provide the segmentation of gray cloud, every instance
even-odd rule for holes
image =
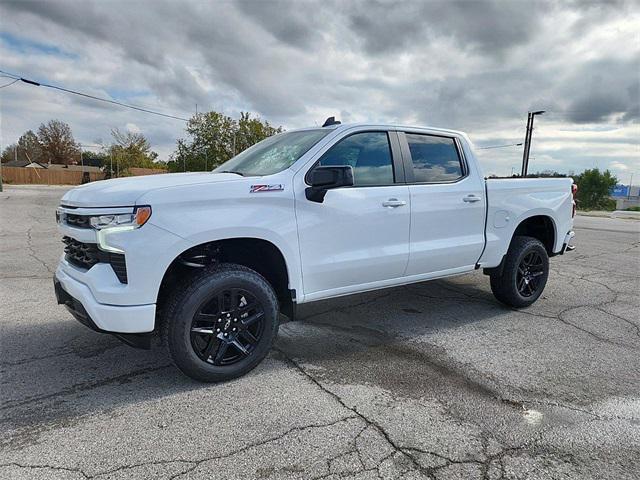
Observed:
[[[284,0],[267,0],[259,2],[254,0],[241,0],[237,4],[242,13],[254,21],[256,26],[270,32],[279,42],[301,48],[309,47],[312,41],[319,41],[320,38],[308,20],[313,14],[317,6],[304,2],[299,2],[297,7],[292,8],[292,2]]]
[[[636,54],[631,58],[623,60],[615,59],[601,59],[584,63],[565,83],[564,90],[569,100],[566,110],[568,120],[578,123],[594,123],[609,119],[613,116],[619,115],[621,121],[636,121],[640,119],[640,98],[639,94],[640,86],[640,57]]]
[[[554,124],[555,129],[598,123],[621,129],[638,129],[640,48],[637,42],[640,14],[634,2],[515,2],[511,1],[425,2],[252,1],[233,2],[162,2],[158,1],[110,2],[3,2],[0,11],[3,21],[0,29],[16,37],[53,45],[75,55],[69,59],[48,55],[22,55],[3,43],[2,65],[7,69],[105,96],[107,91],[136,91],[130,102],[186,116],[196,108],[221,110],[233,114],[248,109],[289,128],[322,122],[327,115],[339,113],[343,120],[364,120],[441,125],[466,130],[482,139],[520,138],[527,110],[538,107],[549,111],[539,125]],[[107,137],[110,127],[135,123],[168,153],[182,133],[183,124],[116,109],[22,87],[3,90],[3,141],[9,141],[45,117],[64,117],[83,138]],[[553,155],[568,155],[573,163],[579,161],[578,153],[549,149]],[[491,152],[498,169],[502,154]]]
[[[408,49],[420,49],[424,43],[436,37],[454,37],[461,49],[477,49],[488,55],[499,55],[519,44],[526,43],[537,30],[541,19],[541,13],[548,5],[537,2],[527,2],[526,7],[522,2],[475,1],[457,2],[390,2],[377,1],[348,3],[351,7],[348,13],[350,24],[364,43],[366,52],[372,55]]]

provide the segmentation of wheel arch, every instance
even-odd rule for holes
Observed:
[[[535,238],[541,241],[550,257],[554,255],[553,251],[556,243],[557,235],[557,228],[552,216],[543,214],[537,214],[522,219],[513,232],[510,242],[511,243],[516,236],[527,236]]]
[[[221,263],[233,263],[245,266],[259,273],[272,285],[284,314],[292,317],[294,308],[293,304],[295,300],[295,288],[291,288],[292,283],[291,270],[281,249],[272,242],[263,238],[255,237],[237,237],[209,241],[197,244],[185,249],[176,256],[165,270],[157,295],[156,304],[161,311],[174,286],[202,268],[212,264]]]

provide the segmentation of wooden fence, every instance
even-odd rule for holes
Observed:
[[[82,183],[83,173],[89,176],[90,181],[102,180],[106,176],[101,172],[92,172],[72,171],[57,169],[44,169],[2,166],[2,178],[4,183],[9,184],[30,184],[53,185],[78,185]]]
[[[167,169],[156,169],[148,168],[134,167],[130,167],[128,170],[129,174],[133,176],[138,176],[149,175],[162,174],[167,173]]]

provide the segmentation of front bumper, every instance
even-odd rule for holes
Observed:
[[[77,320],[96,331],[117,334],[131,334],[148,333],[154,330],[155,323],[156,305],[154,304],[127,306],[120,306],[98,303],[88,286],[71,277],[59,267],[54,275],[54,286],[58,303],[66,305]]]

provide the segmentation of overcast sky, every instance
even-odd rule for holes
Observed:
[[[523,141],[527,110],[542,109],[549,113],[537,118],[530,170],[553,169],[578,172],[596,166],[613,170],[625,184],[632,171],[640,182],[640,9],[638,2],[595,2],[577,1],[538,3],[529,1],[471,2],[242,1],[238,2],[202,1],[55,1],[37,2],[0,0],[0,70],[180,116],[213,109],[233,116],[247,110],[288,129],[319,124],[330,114],[345,122],[367,121],[448,127],[466,131],[478,147]],[[0,89],[2,147],[17,140],[21,133],[55,117],[70,124],[79,143],[109,142],[111,127],[144,132],[162,158],[167,158],[184,132],[184,123],[20,83]],[[521,146],[479,151],[486,173],[507,174],[521,165]],[[0,86],[11,80],[0,77]]]

